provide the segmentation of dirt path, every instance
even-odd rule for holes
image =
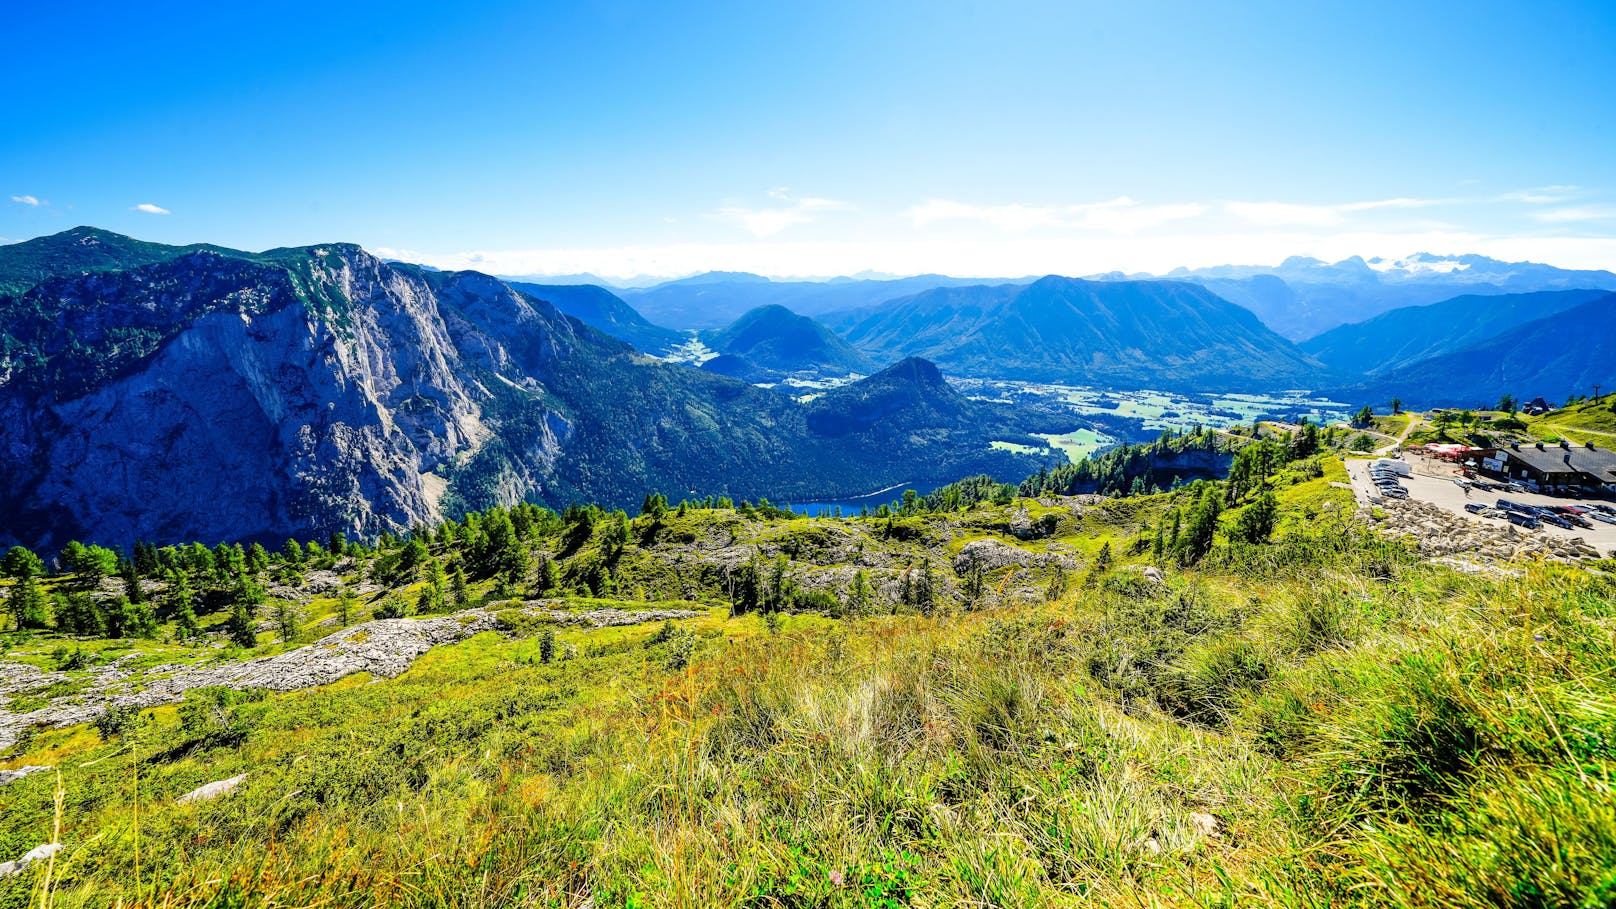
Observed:
[[[1401,434],[1393,439],[1388,435],[1376,433],[1385,438],[1392,439],[1391,443],[1373,452],[1377,456],[1382,456],[1396,448],[1400,448],[1416,427],[1424,423],[1423,419],[1411,415]]]

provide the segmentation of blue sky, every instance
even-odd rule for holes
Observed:
[[[1284,257],[1476,252],[1578,267],[1616,267],[1616,3],[939,3],[685,4],[619,2],[435,4],[15,4],[6,15],[6,125],[0,135],[0,237],[17,240],[87,223],[150,239],[263,248],[343,239],[420,261],[506,273],[682,274],[712,268],[804,275],[876,271],[1003,275],[1276,262]]]

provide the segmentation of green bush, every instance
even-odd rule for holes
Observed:
[[[213,745],[238,745],[252,729],[263,710],[261,705],[267,694],[259,689],[236,690],[223,687],[211,686],[187,691],[178,710],[181,727],[194,743]]]

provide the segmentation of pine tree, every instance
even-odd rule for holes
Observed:
[[[18,629],[42,629],[49,626],[50,618],[46,598],[35,577],[30,574],[23,577],[13,588],[7,602],[14,626]]]
[[[193,594],[188,581],[183,573],[173,573],[169,585],[169,608],[176,624],[176,631],[182,639],[191,639],[200,635],[200,625],[194,611]]]
[[[294,603],[289,600],[281,599],[276,601],[274,609],[274,620],[282,643],[292,643],[296,641],[300,633],[301,617]]]
[[[467,579],[462,566],[457,562],[452,572],[451,579],[452,602],[456,610],[463,610],[470,607],[470,598]]]
[[[254,542],[247,550],[244,561],[245,569],[255,574],[264,571],[269,566],[269,556],[267,550],[259,543]]]
[[[872,593],[867,572],[863,569],[858,569],[849,588],[847,600],[847,612],[850,617],[857,617],[867,614],[870,610]]]
[[[1196,507],[1192,512],[1177,549],[1180,563],[1184,565],[1196,565],[1211,549],[1222,507],[1221,498],[1212,484],[1207,484]]]
[[[145,602],[145,596],[140,583],[139,574],[135,562],[131,559],[124,559],[121,566],[121,574],[125,587],[125,596],[132,603],[139,604]]]
[[[1066,570],[1058,564],[1051,567],[1046,583],[1045,592],[1046,601],[1052,603],[1057,602],[1065,596],[1069,586],[1069,580]]]
[[[960,589],[966,609],[972,609],[977,605],[985,593],[985,574],[981,560],[973,556],[968,559],[962,574]]]
[[[19,581],[42,574],[44,569],[43,561],[35,554],[25,547],[19,545],[10,547],[0,565],[0,571],[6,576]]]
[[[265,600],[264,591],[251,579],[242,575],[238,580],[232,595],[231,616],[227,623],[227,629],[233,642],[240,646],[248,648],[255,647],[257,642],[256,619],[256,610]]]
[[[106,617],[103,611],[88,593],[74,592],[63,598],[58,596],[55,610],[58,628],[68,633],[81,636],[98,637],[105,635],[107,626]]]
[[[1264,492],[1257,500],[1241,512],[1231,533],[1232,538],[1248,543],[1257,544],[1266,543],[1272,535],[1278,512],[1278,502],[1272,492]]]
[[[921,569],[915,580],[913,595],[915,608],[923,616],[931,617],[936,607],[936,597],[935,578],[932,564],[929,560],[923,560]]]

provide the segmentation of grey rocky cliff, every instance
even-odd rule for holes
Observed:
[[[975,472],[1022,477],[1039,466],[1035,457],[992,449],[998,430],[969,405],[933,406],[954,392],[915,396],[902,381],[865,380],[899,406],[884,411],[883,432],[817,432],[806,407],[785,395],[649,358],[497,279],[473,272],[447,273],[383,262],[354,245],[338,244],[255,253],[147,245],[158,250],[122,270],[58,274],[20,294],[0,295],[0,495],[0,548],[17,542],[50,553],[72,539],[128,548],[136,539],[162,543],[321,539],[334,530],[364,539],[519,500],[630,506],[649,492],[784,499],[842,495],[901,483],[946,482]],[[845,418],[868,420],[869,398],[856,384],[848,387]],[[68,234],[29,243],[77,243]]]
[[[220,306],[181,329],[136,370],[0,430],[14,458],[30,462],[38,482],[29,496],[67,514],[55,524],[91,528],[99,539],[252,539],[292,532],[318,536],[335,529],[366,537],[440,519],[444,483],[435,473],[483,444],[493,433],[482,417],[487,379],[470,374],[459,341],[490,366],[503,367],[512,359],[496,337],[466,329],[463,317],[445,314],[434,289],[421,277],[389,267],[355,247],[314,249],[309,273],[298,275],[306,298],[277,286],[283,275],[262,268],[259,307]],[[554,443],[529,450],[541,469],[560,447]],[[319,312],[308,297],[336,302],[337,312]],[[545,425],[566,431],[560,418]]]

